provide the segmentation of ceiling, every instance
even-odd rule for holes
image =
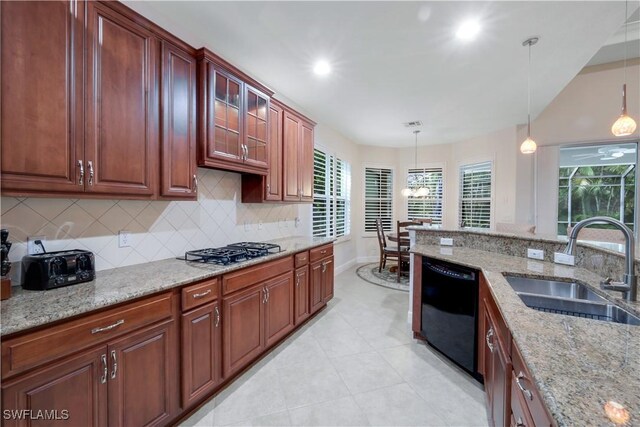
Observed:
[[[540,42],[532,48],[532,113],[534,118],[557,95],[619,28],[624,21],[624,2],[614,1],[520,2],[364,2],[270,2],[124,1],[131,7],[196,47],[205,46],[272,88],[282,98],[290,100],[314,120],[330,127],[359,144],[397,147],[414,145],[412,131],[403,126],[404,122],[418,120],[423,122],[419,145],[454,142],[524,122],[527,116],[526,91],[527,51],[520,43],[532,35],[540,36]],[[456,25],[468,18],[477,18],[484,28],[475,41],[463,42],[455,38]],[[333,72],[322,79],[312,73],[313,62],[322,57],[332,64]]]

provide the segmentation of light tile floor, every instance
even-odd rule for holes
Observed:
[[[481,385],[423,343],[413,341],[407,321],[408,294],[370,284],[358,278],[353,268],[336,277],[334,298],[327,308],[184,422],[182,426],[364,426],[486,426],[485,394]]]

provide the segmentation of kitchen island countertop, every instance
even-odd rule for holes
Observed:
[[[0,327],[2,337],[12,334],[134,299],[205,279],[268,261],[286,256],[334,241],[330,238],[293,237],[268,241],[281,246],[281,252],[226,266],[191,262],[173,258],[130,266],[98,271],[93,281],[46,291],[30,291],[17,287],[13,287],[11,298],[1,302]]]
[[[540,312],[526,306],[504,278],[503,273],[510,273],[530,277],[552,278],[559,277],[575,280],[587,284],[598,293],[633,312],[640,313],[640,303],[627,303],[620,299],[620,293],[606,292],[599,289],[600,276],[583,268],[572,267],[464,247],[444,248],[438,246],[417,244],[411,248],[413,253],[479,269],[485,277],[507,325],[524,359],[547,406],[557,423],[562,426],[593,425],[614,425],[605,415],[603,407],[607,401],[615,401],[625,406],[631,414],[630,425],[640,425],[640,327]]]

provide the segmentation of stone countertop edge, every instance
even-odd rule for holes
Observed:
[[[458,234],[473,234],[483,236],[487,236],[511,238],[524,240],[528,240],[534,242],[540,242],[554,244],[567,244],[568,240],[555,239],[549,236],[531,235],[508,233],[493,231],[486,231],[459,229],[453,229],[431,228],[427,226],[410,226],[406,228],[409,230],[424,232],[434,232]],[[620,257],[624,258],[626,254],[617,251],[578,240],[577,245]],[[636,253],[634,258],[636,263],[640,264],[640,253]]]
[[[630,426],[640,424],[640,326],[632,326],[570,316],[539,312],[526,306],[504,278],[503,273],[514,273],[522,276],[547,278],[558,277],[574,280],[587,284],[597,293],[633,312],[640,313],[640,303],[630,304],[619,298],[619,294],[603,291],[597,286],[600,279],[596,274],[582,268],[562,266],[551,263],[479,250],[456,247],[441,254],[441,246],[415,245],[410,249],[413,253],[475,268],[482,272],[488,283],[490,290],[519,350],[548,409],[559,426],[590,425],[616,425],[604,415],[603,405],[610,400],[623,404],[631,414]]]
[[[12,289],[12,297],[0,303],[0,334],[2,338],[40,326],[125,302],[248,267],[254,265],[284,257],[325,244],[335,242],[334,238],[291,237],[271,240],[266,243],[280,244],[283,251],[236,264],[226,266],[188,262],[175,258],[104,270],[96,272],[96,279],[92,281],[45,291],[29,291],[17,286]]]

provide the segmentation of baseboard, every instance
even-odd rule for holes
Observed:
[[[358,264],[361,264],[375,262],[379,262],[379,256],[371,256],[367,257],[359,257],[356,259]]]
[[[356,260],[355,258],[335,268],[335,270],[334,274],[337,275],[343,272],[356,265]]]

